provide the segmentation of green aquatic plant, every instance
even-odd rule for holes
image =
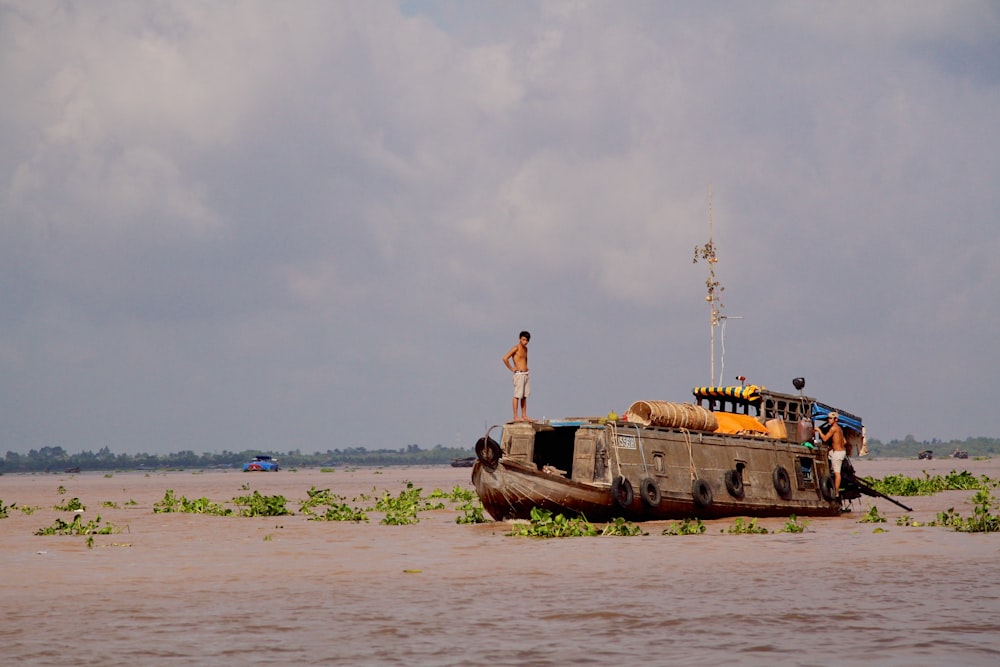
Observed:
[[[742,517],[737,517],[734,522],[735,523],[724,532],[731,534],[767,534],[768,530],[765,528],[757,525],[757,519],[753,518],[750,522],[745,522]]]
[[[254,490],[252,495],[234,497],[231,501],[240,508],[239,515],[245,517],[268,516],[279,516],[292,514],[286,507],[286,497],[279,495],[265,496]]]
[[[463,513],[456,518],[456,523],[463,524],[473,524],[486,523],[487,520],[484,514],[484,508],[478,500],[470,501],[461,504],[456,508]]]
[[[443,499],[457,504],[455,509],[463,514],[456,518],[456,523],[465,524],[485,523],[487,520],[484,514],[484,510],[478,497],[473,490],[456,485],[450,492],[437,488],[429,494],[428,499]]]
[[[56,519],[52,526],[36,530],[34,535],[77,535],[110,534],[119,532],[119,529],[112,524],[100,525],[102,520],[100,516],[83,524],[82,515],[78,514],[73,517],[72,521],[67,522],[60,518]]]
[[[345,498],[334,494],[328,489],[318,489],[314,486],[307,491],[308,498],[300,503],[300,512],[309,516],[309,520],[368,522],[368,517],[363,511],[347,504]]]
[[[880,493],[897,496],[932,495],[943,491],[960,490],[991,489],[1000,485],[1000,481],[992,479],[985,475],[977,477],[967,471],[958,472],[953,470],[946,475],[931,475],[923,470],[924,478],[913,478],[903,475],[889,475],[881,479],[861,478],[864,482]]]
[[[858,522],[861,523],[884,523],[888,520],[883,515],[879,514],[877,507],[873,505],[869,510]]]
[[[982,488],[973,496],[972,501],[974,503],[972,516],[967,519],[963,527],[963,532],[996,532],[1000,531],[1000,518],[992,514],[990,510],[997,505],[989,492]]]
[[[366,522],[370,522],[366,513],[345,503],[337,505],[332,505],[327,508],[324,514],[310,517],[310,520],[341,521],[349,521],[357,523]]]
[[[633,536],[644,536],[649,534],[643,531],[641,527],[620,517],[616,517],[612,522],[605,525],[600,534],[603,536],[622,536],[626,537]]]
[[[963,521],[962,517],[952,508],[948,508],[947,510],[938,513],[935,521],[930,522],[930,526],[938,526],[951,527],[960,526]]]
[[[947,526],[961,532],[1000,532],[1000,518],[990,512],[997,506],[997,502],[987,490],[981,489],[972,497],[973,507],[973,514],[967,518],[963,517],[952,508],[938,514],[937,519],[932,525]]]
[[[332,493],[330,489],[318,489],[313,485],[307,492],[307,500],[300,501],[299,508],[300,513],[311,515],[316,514],[315,509],[323,506],[327,506],[334,503],[342,502],[343,498]]]
[[[918,527],[926,525],[922,523],[914,520],[908,515],[904,515],[897,518],[896,521],[896,526],[913,527]],[[933,522],[930,524],[933,525]]]
[[[153,509],[154,513],[163,513],[180,512],[181,501],[180,498],[176,497],[172,489],[167,489],[163,499],[153,503]]]
[[[592,536],[598,535],[598,529],[583,517],[575,518],[569,518],[562,514],[553,515],[551,511],[536,507],[531,509],[529,522],[513,524],[509,536],[550,538]]]
[[[57,493],[60,495],[65,495],[67,491],[65,487],[61,485],[57,487]]]
[[[563,514],[554,514],[549,510],[534,506],[531,510],[531,520],[527,523],[517,523],[512,526],[509,535],[513,537],[594,537],[599,535],[604,536],[631,537],[648,534],[636,525],[620,517],[613,519],[602,528],[598,528],[584,517],[568,517]]]
[[[73,497],[65,502],[64,504],[54,506],[54,510],[65,511],[71,511],[84,510],[86,509],[78,497]]]
[[[183,513],[204,514],[220,516],[227,516],[233,514],[232,510],[212,501],[205,497],[189,501],[185,496],[176,496],[172,489],[167,489],[162,500],[154,503],[153,509],[154,513]]]
[[[793,514],[789,518],[782,529],[775,532],[796,533],[801,533],[805,532],[809,521],[799,522],[797,516]]]
[[[0,518],[7,518],[9,515],[9,511],[10,511],[16,508],[16,503],[12,503],[9,505],[4,504],[4,502],[0,499]]]
[[[445,491],[441,489],[436,489],[430,493],[428,497],[433,499],[442,498],[455,502],[467,502],[476,499],[478,496],[470,489],[465,488],[456,485],[451,491]]]
[[[393,498],[386,490],[376,501],[374,510],[386,513],[380,523],[387,525],[404,525],[420,523],[416,513],[423,511],[445,509],[445,505],[440,502],[432,502],[432,499],[422,497],[422,489],[415,487],[412,482],[406,481],[406,488]]]
[[[233,510],[222,505],[211,501],[205,497],[189,500],[182,496],[181,501],[181,512],[199,514],[205,514],[219,516],[227,516],[232,514]]]
[[[674,536],[679,535],[693,535],[704,534],[706,531],[706,527],[700,519],[696,518],[692,519],[686,518],[681,521],[673,523],[663,530],[661,534]]]

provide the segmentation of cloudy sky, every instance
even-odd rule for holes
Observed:
[[[600,414],[646,399],[690,401],[690,388],[712,380],[705,263],[691,263],[695,247],[707,241],[710,203],[727,326],[716,330],[715,376],[792,392],[791,378],[805,375],[807,393],[864,417],[870,438],[1000,436],[998,400],[1000,292],[1000,6],[993,2],[794,2],[524,1],[175,2],[0,0],[0,452],[60,445],[68,451],[167,452],[464,446],[510,416],[511,381],[500,360],[523,328],[531,331],[529,413],[536,418]]]

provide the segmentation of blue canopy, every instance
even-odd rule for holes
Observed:
[[[812,415],[814,422],[819,418],[826,421],[830,412],[837,412],[839,416],[838,420],[842,428],[847,428],[861,433],[863,426],[860,418],[840,411],[832,407],[817,402],[813,404]]]

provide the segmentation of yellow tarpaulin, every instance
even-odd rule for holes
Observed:
[[[753,416],[736,414],[724,412],[715,412],[714,415],[718,423],[718,427],[715,433],[724,433],[735,434],[744,431],[750,431],[768,434],[768,429]]]

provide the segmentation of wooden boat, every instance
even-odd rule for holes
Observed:
[[[257,455],[254,459],[244,464],[242,468],[243,472],[275,472],[279,470],[279,465],[277,460],[268,455]]]
[[[476,460],[476,456],[467,457],[453,458],[449,464],[453,467],[473,467]]]
[[[784,394],[753,385],[736,387],[702,387],[692,390],[697,403],[635,402],[622,418],[607,419],[595,417],[540,421],[515,421],[491,427],[476,445],[477,458],[471,477],[485,510],[496,520],[529,519],[532,507],[569,515],[581,515],[595,522],[620,517],[633,521],[741,516],[834,516],[842,510],[827,458],[828,448],[817,438],[813,443],[814,423],[826,428],[827,416],[834,408],[802,395]],[[864,446],[864,428],[859,417],[837,409],[850,451]],[[501,427],[499,443],[490,435]]]

